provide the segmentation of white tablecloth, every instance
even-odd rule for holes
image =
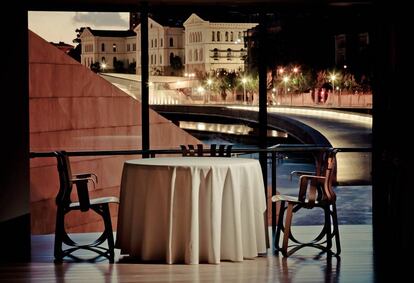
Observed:
[[[116,241],[116,247],[121,249],[121,254],[126,254],[144,260],[161,260],[171,264],[178,263],[196,264],[200,262],[217,263],[221,260],[240,261],[246,258],[253,258],[266,251],[264,216],[266,201],[260,164],[257,160],[240,158],[200,157],[173,157],[130,160],[125,162],[122,177]]]

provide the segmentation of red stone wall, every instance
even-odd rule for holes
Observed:
[[[29,86],[30,98],[29,102],[30,114],[30,151],[45,151],[64,150],[71,151],[137,149],[141,149],[141,104],[32,32],[29,32]],[[59,188],[58,176],[55,158],[34,158],[30,163],[31,217],[33,234],[45,234],[54,232],[56,207],[54,200]],[[112,195],[118,196],[123,161],[136,158],[140,156],[113,156],[93,157],[71,157],[72,173],[92,172],[98,175],[98,184],[90,190],[91,197],[96,197]],[[199,141],[150,109],[150,138],[151,148],[177,148],[179,144],[193,144]],[[99,217],[91,213],[80,215],[73,211],[66,224],[71,232],[84,232],[101,231],[103,227]],[[112,204],[111,211],[114,229],[116,228],[117,206]]]

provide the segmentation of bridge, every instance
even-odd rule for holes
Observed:
[[[283,131],[294,137],[299,141],[305,144],[315,144],[342,148],[371,147],[372,119],[370,115],[325,109],[279,107],[268,107],[268,129]],[[231,123],[248,125],[253,128],[258,128],[258,107],[238,106],[199,106],[177,105],[152,105],[151,108],[172,121],[185,121],[219,123]],[[347,185],[371,184],[371,152],[343,152],[337,155],[338,163],[338,174],[337,179],[340,184]]]
[[[315,144],[343,148],[371,147],[372,123],[372,115],[344,111],[332,109],[331,107],[347,108],[354,112],[360,109],[369,110],[372,106],[372,95],[332,95],[322,104],[315,103],[310,95],[301,94],[296,96],[280,97],[275,106],[268,106],[268,129],[286,132],[300,142],[306,144]],[[233,97],[227,101],[210,101],[204,96],[192,93],[190,100],[183,101],[183,95],[172,89],[177,84],[184,84],[180,86],[195,89],[197,81],[186,78],[154,76],[150,78],[150,107],[172,121],[184,121],[218,123],[223,121],[227,123],[248,125],[252,128],[258,128],[258,107],[244,105]],[[338,174],[337,179],[340,184],[347,185],[354,185],[371,184],[371,152],[343,152],[337,155],[338,163]],[[105,73],[100,75],[134,98],[140,101],[140,79],[138,75]]]

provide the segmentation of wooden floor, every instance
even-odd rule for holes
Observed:
[[[62,264],[53,264],[53,235],[32,236],[32,261],[28,263],[18,263],[0,264],[0,282],[365,282],[363,283],[374,282],[372,239],[372,225],[340,225],[342,252],[340,260],[334,257],[330,260],[324,255],[318,259],[318,250],[313,248],[306,248],[299,251],[287,259],[280,256],[269,255],[241,262],[223,262],[217,265],[211,264],[187,265],[179,264],[169,265],[161,263],[132,263],[127,261],[117,253],[115,264],[109,264],[107,259],[92,263],[84,262],[80,263],[67,261]],[[308,234],[316,229],[312,226],[293,227],[300,239],[300,234]],[[89,234],[75,235],[86,241],[94,235]],[[87,253],[79,256],[88,257]]]

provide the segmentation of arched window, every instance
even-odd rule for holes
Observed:
[[[154,42],[154,46],[157,47],[157,39],[155,39]]]
[[[150,63],[152,66],[153,62],[153,55],[151,53],[150,59]]]
[[[200,49],[199,52],[199,61],[203,61],[203,49]]]
[[[160,42],[160,47],[163,47],[163,39],[161,37]]]
[[[117,52],[117,46],[114,42],[113,45],[113,52]]]
[[[216,32],[212,31],[212,41],[215,41],[215,33]]]
[[[230,41],[233,42],[234,41],[233,32],[230,32]]]
[[[102,57],[101,60],[102,63],[105,63],[106,61],[105,57]]]
[[[232,55],[232,51],[229,47],[227,50],[227,60],[231,60]]]
[[[217,41],[220,41],[220,31],[217,31]]]
[[[192,50],[189,50],[188,55],[189,62],[193,61],[192,60]]]
[[[196,48],[194,51],[194,61],[198,61],[198,51]]]
[[[202,32],[199,32],[199,40],[201,43],[202,39]]]
[[[159,62],[161,66],[162,63],[162,55],[160,55],[160,59]]]
[[[104,52],[105,52],[105,45],[103,42],[101,45],[101,51]]]
[[[225,33],[225,41],[227,42],[229,39],[229,35],[227,31]]]
[[[169,40],[169,46],[172,47],[174,46],[173,38],[171,37]]]
[[[153,40],[151,40],[151,48],[153,48]]]

